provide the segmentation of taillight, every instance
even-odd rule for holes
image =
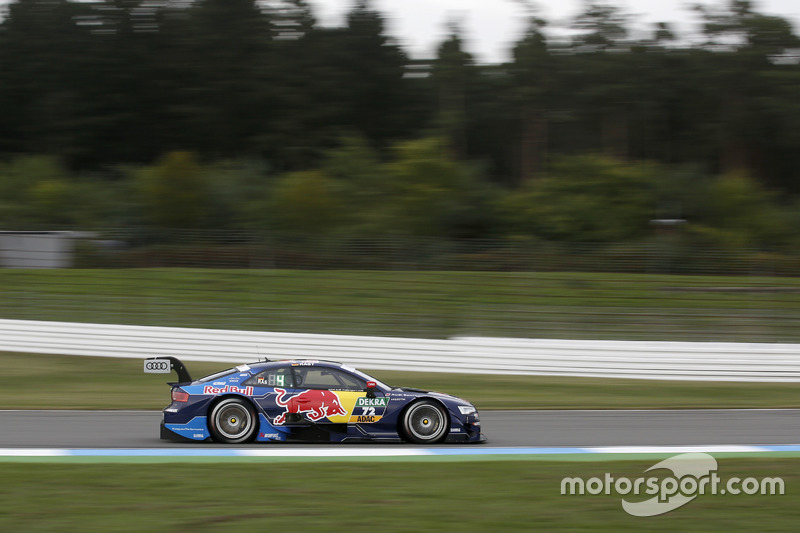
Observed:
[[[190,395],[186,392],[180,389],[174,388],[171,393],[172,401],[179,402],[187,402]]]

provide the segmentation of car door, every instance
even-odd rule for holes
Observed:
[[[300,413],[304,419],[317,424],[369,423],[379,421],[388,400],[381,393],[379,398],[368,398],[365,380],[339,368],[323,366],[304,366],[299,364],[293,367],[296,383],[300,392],[291,400],[294,404],[288,407],[294,412]]]

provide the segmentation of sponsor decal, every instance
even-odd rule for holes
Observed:
[[[348,415],[347,411],[343,408],[338,395],[334,392],[327,390],[306,390],[286,399],[286,390],[279,388],[275,388],[277,395],[275,399],[278,406],[286,408],[285,412],[276,417],[272,424],[279,425],[285,424],[286,414],[305,414],[310,420],[315,422],[323,418],[340,415]]]
[[[233,393],[237,393],[250,396],[253,395],[253,386],[242,387],[238,387],[234,385],[227,385],[223,387],[207,386],[203,387],[203,394],[216,394]]]
[[[281,436],[277,433],[260,433],[258,438],[262,438],[279,439],[280,437]]]
[[[226,382],[224,382],[218,381],[213,383],[214,386],[224,386],[228,383]]]
[[[206,427],[206,417],[202,417],[196,417],[184,424],[166,423],[165,427],[169,430],[191,439],[200,440],[204,440],[210,436]]]
[[[358,397],[355,406],[356,408],[350,418],[348,423],[374,423],[380,421],[389,402],[389,398],[385,397],[378,397],[374,398],[364,397]]]
[[[384,397],[369,398],[367,397],[358,397],[356,403],[356,407],[383,407],[385,408],[388,404],[388,398]]]
[[[171,373],[171,361],[164,359],[152,359],[144,361],[144,373]]]

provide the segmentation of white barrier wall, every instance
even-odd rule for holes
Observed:
[[[214,361],[235,364],[261,359],[310,358],[336,360],[364,369],[499,374],[573,376],[719,381],[775,381],[800,382],[800,345],[756,343],[709,343],[489,338],[474,337],[439,340],[261,332],[11,320],[0,320],[0,351],[112,357],[141,358],[172,355],[188,361]]]

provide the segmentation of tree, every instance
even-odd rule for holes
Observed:
[[[628,35],[627,25],[628,17],[617,7],[596,2],[592,0],[584,0],[583,10],[573,19],[572,28],[580,33],[573,38],[573,47],[580,51],[585,52],[605,51],[619,48],[624,46],[624,42]]]
[[[710,183],[705,192],[705,209],[688,228],[690,234],[699,239],[705,244],[738,248],[755,248],[768,249],[783,245],[796,237],[789,223],[789,211],[781,208],[774,194],[765,189],[754,180],[741,173],[719,177]]]
[[[437,57],[433,64],[432,75],[435,87],[438,104],[437,123],[442,137],[448,140],[449,147],[457,158],[465,159],[467,151],[467,123],[468,119],[467,102],[467,95],[468,87],[472,80],[474,67],[472,56],[463,49],[460,30],[455,24],[451,24],[449,37],[439,45]]]
[[[269,68],[267,53],[271,35],[269,20],[262,12],[255,0],[201,0],[188,11],[183,18],[176,18],[170,23],[171,41],[170,65],[177,70],[169,77],[175,93],[169,111],[180,127],[172,130],[175,137],[169,144],[170,148],[190,147],[206,156],[233,157],[252,152],[256,137],[263,126],[260,119],[268,115],[271,109],[264,109],[270,102],[265,99],[263,82]]]
[[[423,236],[468,237],[484,236],[492,225],[492,213],[489,208],[493,192],[470,168],[448,156],[444,149],[445,141],[440,138],[424,138],[395,145],[393,160],[384,166],[391,195],[385,207],[386,221],[390,226],[384,229],[391,233]]]
[[[85,33],[75,22],[86,10],[85,6],[65,0],[18,0],[9,5],[7,15],[0,26],[2,51],[0,55],[2,78],[0,89],[0,104],[5,105],[2,110],[3,136],[0,140],[0,149],[17,153],[41,151],[48,154],[67,158],[80,154],[83,148],[82,136],[86,134],[86,124],[81,120],[88,103],[82,99],[79,91],[81,78],[87,72],[81,65],[88,52]]]
[[[198,228],[207,225],[206,215],[210,206],[210,200],[202,168],[193,153],[188,152],[170,152],[161,158],[155,166],[141,170],[138,176],[138,190],[141,196],[143,210],[146,220],[157,227],[170,228]]]
[[[546,37],[544,33],[545,21],[533,16],[529,18],[529,26],[523,39],[514,46],[513,53],[514,60],[511,67],[515,91],[514,102],[519,111],[518,115],[521,122],[520,147],[520,173],[523,183],[539,177],[544,168],[548,147],[548,123],[547,112],[554,107],[553,92],[555,82],[554,78],[555,62],[548,49]]]
[[[646,165],[633,165],[622,161],[591,156],[558,159],[547,177],[527,184],[524,188],[509,195],[505,202],[506,216],[512,232],[534,235],[557,241],[590,242],[612,242],[640,237],[649,231],[649,221],[653,218],[655,202],[651,182],[655,169]]]
[[[760,107],[761,100],[770,87],[778,88],[774,83],[764,83],[765,78],[774,78],[772,72],[781,69],[771,58],[790,47],[800,45],[800,39],[793,34],[790,23],[782,18],[757,13],[749,0],[731,0],[726,9],[712,9],[697,7],[704,20],[704,31],[708,39],[705,47],[715,53],[709,62],[714,68],[708,69],[707,86],[715,94],[716,114],[716,146],[717,166],[722,174],[731,175],[739,173],[759,175],[765,161],[772,160],[766,154],[773,151],[773,146],[782,144],[781,139],[784,133],[763,124],[766,116]]]
[[[357,0],[353,8],[347,15],[347,25],[343,35],[346,59],[344,80],[348,88],[352,113],[347,124],[374,141],[384,146],[402,136],[407,130],[408,118],[405,114],[408,100],[407,85],[404,77],[407,58],[402,49],[386,34],[383,16],[373,8],[371,0]]]
[[[342,224],[345,214],[340,203],[337,183],[320,171],[300,171],[290,173],[279,179],[273,190],[270,201],[270,212],[271,228],[290,233],[297,233],[309,235],[326,234]]]
[[[747,49],[764,56],[779,54],[788,48],[797,47],[800,43],[800,39],[794,34],[791,23],[783,17],[762,14],[755,11],[753,4],[750,0],[731,0],[726,8],[711,8],[698,4],[694,9],[701,14],[704,21],[703,30],[708,39],[708,45],[715,47],[731,47],[742,50]]]

